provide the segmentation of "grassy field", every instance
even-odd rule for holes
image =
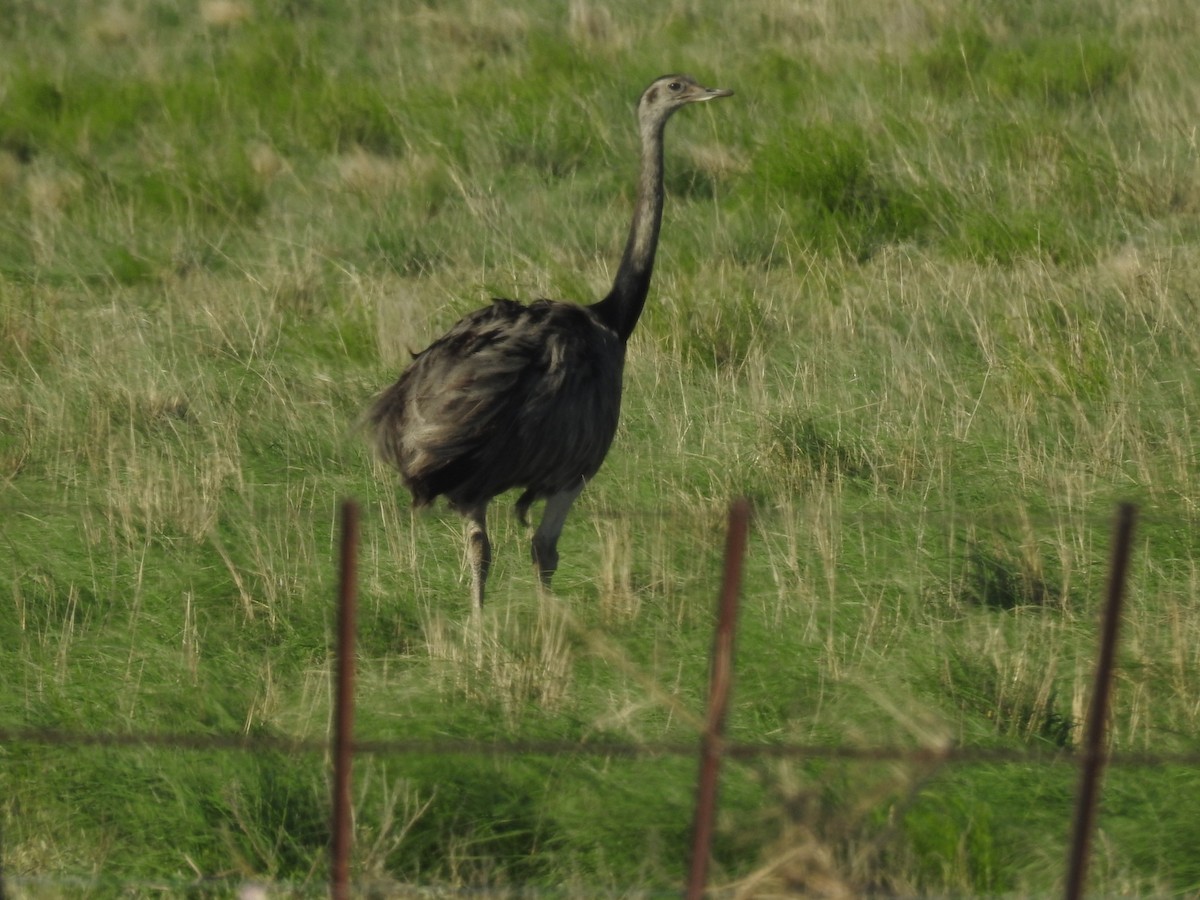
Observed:
[[[739,494],[754,501],[730,736],[749,743],[1055,751],[1076,746],[1090,688],[1114,503],[1136,501],[1139,517],[1110,731],[1117,753],[1200,753],[1200,147],[1200,13],[1186,0],[732,3],[388,3],[381,0],[81,0],[70,4],[0,1],[0,729],[323,740],[329,731],[337,501],[363,502],[359,738],[561,742],[562,753],[534,755],[373,754],[357,759],[354,877],[388,896],[418,885],[482,895],[671,896],[684,879],[696,759],[592,754],[589,744],[694,742],[704,698],[725,508]],[[737,91],[733,99],[681,112],[668,128],[666,217],[652,296],[630,349],[623,423],[610,457],[566,524],[555,596],[539,597],[522,526],[498,503],[489,608],[471,631],[460,521],[444,508],[414,516],[394,474],[373,461],[354,421],[415,350],[488,297],[593,299],[606,292],[626,234],[637,154],[632,105],[650,79],[673,70]],[[327,872],[328,762],[321,754],[14,743],[0,744],[0,869],[13,896],[231,895],[244,880],[272,884],[279,894],[320,894]],[[1076,776],[1073,766],[991,762],[949,765],[764,758],[725,766],[712,882],[734,895],[1044,895],[1062,892]],[[1191,895],[1200,890],[1200,767],[1162,764],[1107,772],[1090,885],[1098,895]]]

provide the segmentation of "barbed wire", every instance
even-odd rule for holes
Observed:
[[[812,759],[855,762],[907,762],[925,764],[992,764],[1079,765],[1088,758],[1084,752],[1070,749],[979,747],[952,745],[917,747],[725,742],[721,747],[722,756],[743,761],[758,759]],[[488,740],[440,738],[436,739],[359,739],[352,741],[352,753],[359,755],[504,756],[586,756],[618,758],[696,757],[697,741],[652,741],[638,742],[535,739]],[[146,748],[198,751],[279,752],[294,754],[323,754],[330,751],[330,740],[276,735],[247,735],[144,732],[115,733],[36,728],[0,728],[0,742],[75,747]],[[1200,750],[1173,752],[1117,751],[1104,754],[1105,765],[1128,768],[1176,766],[1200,768]]]
[[[934,771],[945,765],[1087,766],[1102,762],[1113,768],[1178,766],[1200,769],[1200,750],[1175,752],[1087,751],[1070,748],[960,746],[947,741],[924,746],[868,746],[791,743],[750,743],[720,740],[719,755],[729,760],[810,759],[856,763],[909,763]],[[424,739],[352,739],[341,746],[353,755],[498,756],[584,756],[641,760],[665,757],[697,757],[700,736],[693,740],[647,741],[522,739],[492,740],[446,738]],[[332,739],[257,733],[235,734],[199,734],[152,732],[92,732],[50,728],[0,727],[0,746],[27,744],[69,747],[104,747],[134,750],[148,748],[175,750],[333,755]],[[1013,523],[1028,527],[1029,516],[1014,516]],[[955,523],[974,520],[976,516],[954,516]],[[1111,514],[1104,516],[1105,526],[1113,520]],[[689,511],[689,521],[694,521],[695,509]],[[652,512],[661,519],[661,508]],[[889,520],[898,514],[888,510]]]

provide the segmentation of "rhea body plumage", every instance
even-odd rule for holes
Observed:
[[[532,561],[547,587],[558,563],[557,542],[572,504],[603,463],[618,425],[626,344],[643,310],[650,284],[663,213],[663,130],[671,114],[686,104],[731,95],[731,90],[705,88],[685,74],[657,78],[642,94],[637,109],[641,151],[636,203],[626,245],[609,294],[590,306],[541,299],[528,305],[503,299],[465,316],[415,358],[394,384],[377,397],[368,414],[379,456],[397,468],[417,507],[429,504],[441,494],[466,519],[473,606],[481,610],[492,551],[486,528],[487,507],[494,497],[513,488],[524,489],[515,506],[522,522],[534,501],[545,499],[544,514],[532,538]]]

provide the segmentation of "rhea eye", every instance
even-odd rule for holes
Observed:
[[[669,89],[673,91],[678,91],[682,89],[682,84],[677,81],[669,83]]]

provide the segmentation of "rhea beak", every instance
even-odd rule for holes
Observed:
[[[733,95],[734,91],[730,89],[714,88],[703,88],[704,93],[696,99],[705,101],[721,97],[725,97]]]

